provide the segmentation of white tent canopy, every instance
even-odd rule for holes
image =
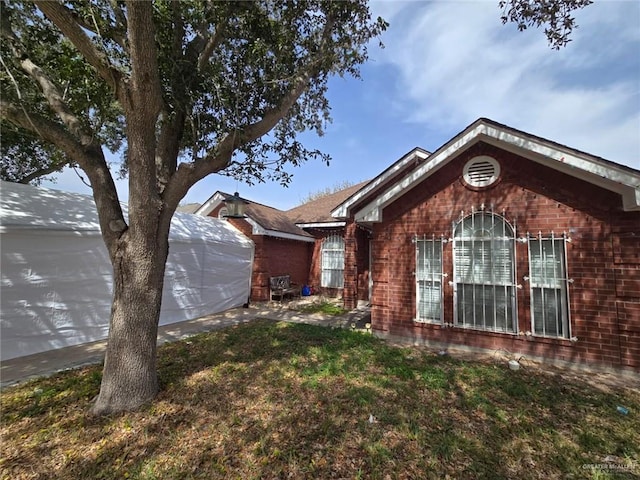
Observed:
[[[0,226],[1,270],[0,313],[0,360],[8,359],[106,338],[112,298],[112,270],[107,251],[101,236],[96,209],[92,197],[6,182],[0,182]],[[177,213],[172,220],[169,256],[166,269],[160,325],[174,323],[240,306],[249,300],[254,243],[225,221],[201,216]]]

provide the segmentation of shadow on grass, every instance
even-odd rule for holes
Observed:
[[[374,478],[568,478],[634,478],[640,451],[640,426],[637,417],[616,415],[615,402],[624,402],[637,412],[640,404],[631,391],[608,395],[578,383],[567,382],[525,370],[513,372],[493,364],[468,362],[415,349],[391,347],[372,336],[358,332],[307,325],[260,321],[198,336],[160,347],[158,365],[162,389],[156,401],[140,411],[94,420],[83,415],[99,386],[99,368],[87,369],[28,384],[3,400],[2,434],[4,439],[2,468],[10,478]],[[583,465],[600,464],[607,455],[628,471],[592,470]],[[34,390],[41,389],[37,403]]]

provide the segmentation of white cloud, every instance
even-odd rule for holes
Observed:
[[[541,30],[518,32],[514,25],[502,26],[497,2],[431,2],[398,4],[391,11],[391,28],[384,40],[387,48],[378,54],[377,65],[391,66],[400,72],[400,81],[396,88],[406,119],[446,131],[458,131],[479,117],[485,117],[615,161],[640,168],[640,59],[640,6],[630,2],[607,2],[590,6],[578,14],[579,29],[575,30],[569,46],[558,52],[550,49]]]

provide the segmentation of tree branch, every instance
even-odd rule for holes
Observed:
[[[60,92],[57,87],[47,76],[41,68],[36,65],[28,58],[24,58],[20,63],[22,69],[38,82],[41,88],[43,95],[54,112],[69,129],[79,140],[84,145],[89,145],[93,140],[93,135],[86,131],[78,117],[70,111]]]
[[[18,180],[16,183],[27,184],[36,179],[40,177],[54,173],[62,170],[65,166],[69,165],[69,161],[64,163],[50,166],[46,168],[39,169],[33,172]]]
[[[91,40],[84,32],[82,28],[76,21],[73,14],[63,5],[57,1],[45,0],[36,0],[35,3],[48,19],[49,18],[63,34],[78,50],[84,57],[96,70],[101,77],[111,86],[114,91],[118,91],[122,73],[111,67],[106,55],[95,47]]]
[[[77,138],[78,138],[83,145],[91,144],[93,137],[91,133],[86,132],[79,119],[69,110],[65,101],[57,86],[52,82],[41,68],[31,61],[29,57],[25,52],[19,40],[12,30],[8,20],[7,15],[3,15],[1,32],[3,37],[7,39],[13,54],[23,70],[39,84],[42,92],[47,102],[54,112]],[[27,130],[34,130],[28,127]],[[40,133],[35,131],[36,134]]]
[[[288,93],[282,97],[278,105],[267,111],[260,120],[243,128],[227,134],[221,142],[204,157],[196,160],[191,164],[180,164],[175,174],[168,185],[163,196],[168,204],[178,203],[195,183],[210,174],[227,168],[231,161],[234,151],[239,147],[255,140],[269,132],[287,113],[308,87],[310,81],[321,69],[322,61],[331,38],[331,32],[335,23],[333,19],[329,17],[323,29],[321,44],[317,52],[298,73]]]
[[[131,55],[131,86],[129,93],[132,104],[128,106],[133,108],[134,117],[152,123],[146,127],[154,130],[157,117],[163,102],[157,61],[158,53],[156,46],[155,29],[153,21],[153,7],[151,2],[131,0],[126,3],[129,16],[129,23],[128,36]]]
[[[209,37],[198,57],[198,70],[201,71],[206,65],[214,51],[222,41],[224,37],[224,24],[218,24],[216,30],[213,35]]]
[[[125,51],[127,51],[126,36],[121,32],[125,32],[126,18],[124,18],[125,22],[123,25],[121,14],[124,14],[115,1],[111,3],[114,10],[114,14],[116,18],[116,26],[109,29],[109,33],[106,37],[114,41]],[[69,13],[77,24],[83,28],[101,37],[105,37],[104,33],[105,32],[99,30],[92,9],[92,15],[94,22],[94,24],[81,17],[74,11],[69,11]]]
[[[110,253],[115,252],[115,242],[126,229],[126,225],[113,180],[100,145],[93,141],[90,145],[83,145],[61,125],[32,112],[27,113],[24,109],[6,101],[0,99],[0,117],[39,136],[44,140],[53,144],[67,155],[73,162],[78,163],[87,175],[93,189],[94,200],[99,211],[105,212],[99,216],[101,227],[105,241]]]
[[[156,156],[156,166],[159,192],[162,193],[176,170],[180,146],[180,140],[183,134],[186,116],[186,99],[187,83],[191,84],[195,75],[193,68],[194,59],[189,62],[189,53],[182,55],[182,45],[185,32],[184,23],[181,12],[182,5],[178,2],[173,2],[171,6],[173,19],[173,41],[172,48],[173,58],[180,59],[171,70],[171,89],[173,96],[171,103],[174,108],[174,112],[168,112],[169,105],[165,105],[164,117],[161,125]]]

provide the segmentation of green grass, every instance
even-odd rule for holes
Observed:
[[[335,316],[344,314],[348,312],[348,310],[346,310],[340,305],[333,302],[324,300],[320,300],[309,304],[300,306],[297,310],[301,312],[310,314],[315,313],[321,313]]]
[[[501,365],[460,360],[416,349],[392,347],[372,336],[355,331],[296,324],[260,321],[199,336],[159,348],[159,373],[162,389],[156,401],[137,412],[101,418],[85,415],[99,387],[100,367],[86,368],[8,388],[2,392],[0,479],[203,479],[322,478],[374,479],[427,478],[545,479],[584,478],[591,479],[636,478],[640,473],[640,391],[632,389],[601,389],[527,368],[514,372]],[[615,411],[620,403],[631,410],[625,417]]]

